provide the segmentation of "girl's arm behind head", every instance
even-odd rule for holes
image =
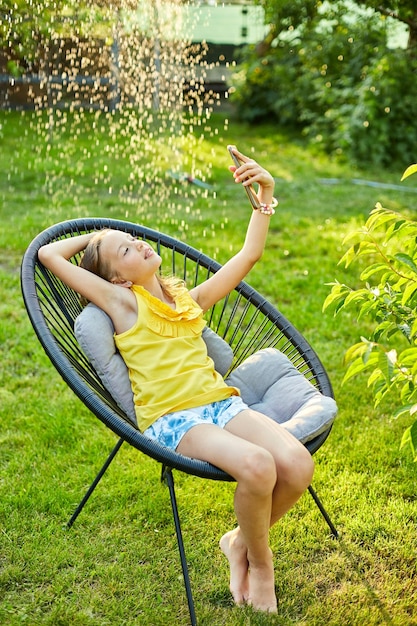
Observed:
[[[116,293],[117,287],[110,282],[83,268],[78,266],[69,260],[76,254],[83,251],[96,233],[90,233],[56,241],[41,247],[38,253],[39,261],[69,287],[73,289],[84,298],[94,303],[105,311],[113,318],[114,313],[112,309],[116,299]]]

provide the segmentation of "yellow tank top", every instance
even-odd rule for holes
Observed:
[[[133,392],[138,426],[142,432],[162,415],[188,408],[200,406],[224,399],[233,395],[239,395],[239,390],[226,385],[221,375],[215,371],[213,361],[208,357],[205,343],[201,335],[206,322],[202,319],[202,310],[192,298],[185,287],[179,286],[175,297],[175,309],[157,299],[141,286],[135,285],[131,288],[136,296],[138,307],[138,318],[134,326],[124,333],[115,336],[115,342],[128,368]]]

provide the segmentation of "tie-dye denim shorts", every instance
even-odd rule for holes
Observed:
[[[142,433],[151,439],[155,440],[162,445],[175,451],[183,436],[194,426],[201,424],[213,424],[218,426],[224,428],[228,422],[240,412],[249,408],[243,401],[240,396],[230,396],[229,398],[206,405],[167,414],[159,418],[149,427]]]

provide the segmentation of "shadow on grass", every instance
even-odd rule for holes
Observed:
[[[380,624],[394,625],[394,622],[386,607],[376,591],[366,577],[365,571],[365,566],[362,557],[354,552],[352,545],[349,545],[347,541],[340,537],[339,536],[338,543],[340,552],[344,554],[347,563],[350,565],[351,571],[355,576],[357,582],[361,584],[366,591],[371,603],[380,614]]]

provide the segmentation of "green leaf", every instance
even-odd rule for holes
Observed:
[[[389,385],[382,379],[376,382],[374,386],[373,392],[374,396],[374,406],[377,407],[388,393],[390,390],[390,385]]]
[[[331,283],[332,287],[331,291],[326,298],[324,302],[322,307],[322,311],[324,311],[330,306],[341,301],[341,305],[345,304],[344,303],[345,296],[351,291],[347,286],[340,283]],[[341,308],[339,305],[339,309]]]
[[[343,240],[343,246],[350,245],[348,246],[353,246],[354,244],[359,243],[360,240],[363,235],[364,234],[360,231],[353,231],[353,232],[346,234]]]
[[[347,268],[353,261],[357,256],[359,250],[359,246],[360,245],[356,244],[348,248],[348,249],[344,254],[338,263],[338,265],[340,265],[344,264],[345,268]]]
[[[377,326],[372,334],[372,338],[377,342],[381,340],[381,338],[384,334],[388,334],[388,332],[392,329],[396,330],[396,329],[395,325],[394,327],[391,321],[386,320],[382,322]]]
[[[347,350],[344,357],[344,362],[348,363],[360,357],[362,360],[367,362],[372,351],[377,345],[362,337],[360,342],[356,343]]]
[[[364,362],[362,358],[358,358],[350,365],[346,372],[342,381],[342,385],[352,378],[365,370],[367,366]]]
[[[387,230],[385,236],[386,241],[389,241],[392,237],[397,236],[400,232],[402,230],[410,226],[410,223],[404,218],[400,218],[391,225]]]
[[[401,182],[411,175],[417,172],[417,164],[415,164],[408,167],[403,174],[401,180]]]
[[[383,270],[390,269],[388,265],[385,263],[376,263],[367,267],[360,275],[360,279],[362,280],[366,280],[371,276],[374,274]]]
[[[405,349],[401,352],[398,359],[401,364],[408,367],[409,366],[413,366],[416,362],[417,364],[417,347],[413,347]]]
[[[342,381],[342,385],[355,376],[365,371],[377,366],[379,357],[378,352],[373,352],[372,349],[373,344],[370,343],[367,345],[356,344],[357,348],[357,352],[360,356],[355,359],[353,350],[350,355],[346,354],[344,359],[345,363],[351,362]]]
[[[388,352],[380,352],[378,363],[381,370],[387,382],[391,382],[397,357],[397,353],[395,349]]]
[[[378,253],[377,247],[375,243],[371,241],[362,241],[359,245],[359,249],[357,254],[358,258],[360,256],[366,256],[366,255]]]
[[[414,384],[410,381],[404,381],[403,384],[401,391],[400,396],[402,402],[405,403],[412,399],[415,389]]]
[[[378,348],[377,344],[370,342],[368,342],[367,349],[362,356],[362,358],[367,367],[368,368],[377,364],[379,359],[378,352],[375,348]]]
[[[401,303],[404,305],[409,301],[417,290],[417,281],[415,282],[413,281],[408,284],[404,291]]]
[[[414,360],[411,364],[410,367],[411,374],[413,377],[413,384],[416,383],[417,383],[417,359],[416,357],[417,355],[415,355]],[[406,367],[402,367],[403,365],[404,364],[400,361],[403,371],[408,371]]]
[[[380,208],[382,209],[377,209],[372,212],[366,223],[366,227],[371,231],[376,229],[384,225],[388,222],[396,221],[397,215],[393,212],[386,209]]]
[[[414,261],[409,255],[402,253],[398,253],[394,255],[394,258],[401,263],[406,265],[407,266],[416,274],[417,274],[417,266]]]
[[[376,368],[371,374],[368,379],[367,385],[370,387],[374,385],[377,381],[381,379],[382,375],[382,373],[380,369]]]
[[[404,431],[400,447],[402,448],[408,444],[411,448],[412,452],[414,456],[414,461],[417,461],[417,421]]]
[[[403,286],[409,283],[410,280],[412,280],[411,278],[401,277],[393,283],[390,284],[390,293],[393,294],[397,294],[402,291]],[[390,282],[389,279],[388,282]]]
[[[346,296],[344,304],[347,308],[350,304],[354,303],[358,304],[358,302],[362,301],[367,299],[369,295],[369,291],[366,289],[357,289],[359,290],[352,291]]]
[[[338,265],[344,264],[346,268],[357,258],[359,257],[377,253],[377,249],[375,243],[365,240],[363,240],[358,243],[356,243],[348,249],[339,261]]]
[[[371,319],[375,317],[375,315],[378,311],[378,303],[375,299],[366,301],[362,304],[358,313],[357,319],[358,321],[365,317],[369,316]],[[371,339],[374,339],[373,335]]]
[[[408,404],[400,407],[393,413],[393,418],[396,419],[406,414],[410,414],[411,409],[417,405],[409,404]]]

